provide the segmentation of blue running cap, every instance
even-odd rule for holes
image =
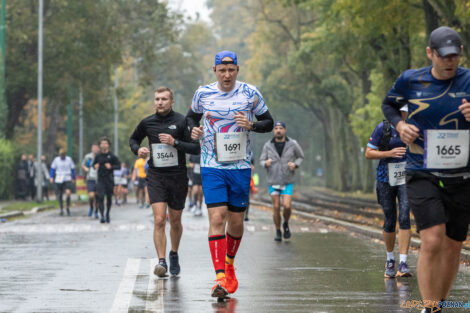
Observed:
[[[237,65],[237,57],[236,53],[229,51],[225,50],[216,54],[215,59],[215,66],[222,64],[231,64]],[[232,63],[231,61],[226,63],[225,61],[222,63],[222,59],[226,57],[228,57],[232,59],[233,61]]]

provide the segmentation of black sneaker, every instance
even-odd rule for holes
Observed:
[[[110,223],[110,216],[108,212],[106,215],[106,223]]]
[[[170,273],[175,276],[176,274],[177,276],[180,272],[179,257],[177,252],[170,251],[169,255],[170,267]]]
[[[105,223],[105,220],[104,216],[102,216],[100,221],[101,223]]]
[[[385,270],[384,277],[387,278],[395,278],[396,275],[395,270],[395,261],[393,260],[387,260],[386,264],[385,265]]]
[[[287,222],[284,222],[283,224],[284,234],[284,238],[287,239],[291,237],[291,233]]]
[[[67,215],[70,216],[71,215],[70,210],[68,207],[66,210],[67,211]]]
[[[276,235],[274,239],[274,240],[279,242],[282,241],[282,233],[280,229],[279,229],[277,230],[276,231]]]
[[[168,267],[167,266],[165,259],[161,259],[157,265],[155,266],[154,270],[154,274],[159,277],[165,277],[167,272]]]

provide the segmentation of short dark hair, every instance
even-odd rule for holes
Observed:
[[[104,136],[99,139],[99,143],[100,145],[102,141],[107,141],[110,146],[111,144],[111,142],[108,137]]]
[[[161,86],[157,88],[154,91],[154,93],[159,93],[166,92],[166,91],[170,93],[170,99],[172,100],[174,99],[174,95],[172,90],[169,88],[165,86]]]

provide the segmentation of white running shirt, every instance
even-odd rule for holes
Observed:
[[[71,181],[72,179],[72,171],[75,167],[73,160],[68,156],[67,156],[62,160],[59,155],[53,161],[51,165],[51,168],[55,170],[55,181],[59,182],[60,181],[64,182]]]
[[[247,116],[250,121],[253,121],[253,114],[258,116],[264,114],[268,109],[262,96],[256,87],[240,81],[236,81],[234,89],[229,92],[224,92],[218,89],[217,82],[204,86],[199,87],[194,95],[191,107],[192,111],[196,113],[203,114],[204,134],[202,138],[201,153],[201,167],[207,167],[223,169],[244,169],[251,168],[250,162],[252,154],[249,137],[247,133],[247,148],[245,160],[236,161],[229,163],[223,163],[217,162],[214,147],[214,141],[215,133],[240,132],[247,132],[242,128],[237,126],[234,116],[236,112],[242,112]]]

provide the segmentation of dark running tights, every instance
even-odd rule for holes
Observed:
[[[59,202],[60,208],[62,211],[63,207],[63,193],[64,195],[65,191],[62,186],[57,186],[56,191],[56,196]],[[67,209],[70,208],[70,204],[71,200],[70,195],[66,197],[66,207]]]
[[[107,204],[106,202],[107,206],[106,216],[110,216],[109,215],[111,209],[112,201],[112,193],[107,193],[103,195],[97,195],[97,200],[101,216],[104,217],[104,199],[106,195]]]

